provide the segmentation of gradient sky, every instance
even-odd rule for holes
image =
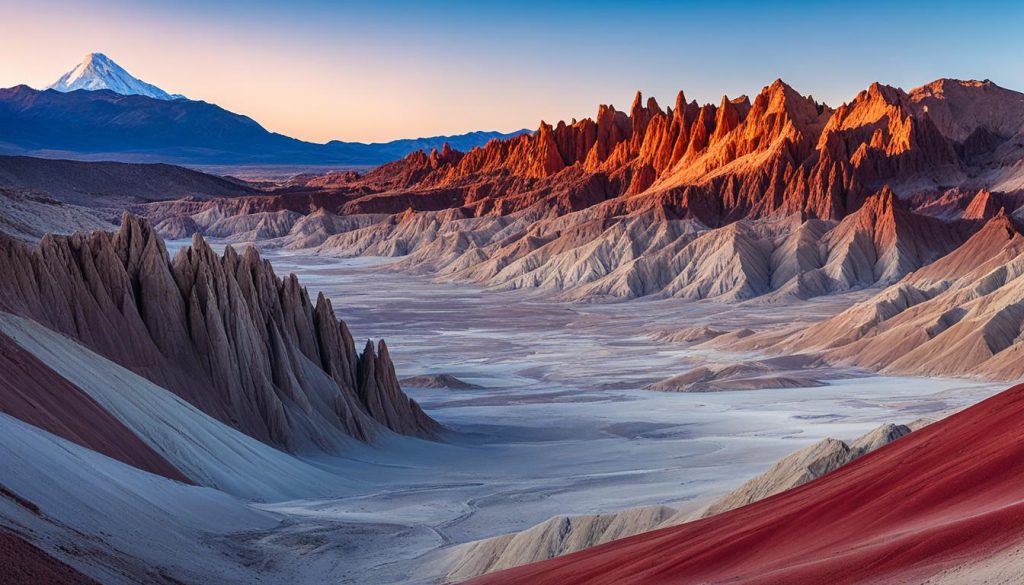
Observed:
[[[333,139],[373,141],[491,129],[507,131],[547,121],[592,116],[601,102],[627,108],[637,88],[670,106],[678,89],[701,102],[717,102],[722,95],[753,94],[779,76],[800,91],[837,106],[876,80],[908,89],[940,77],[990,79],[1006,87],[1024,91],[1024,2],[727,2],[506,2],[343,2],[324,0],[263,1],[37,0],[0,1],[0,88],[22,83],[43,88],[92,51],[104,52],[133,74],[168,91],[211,102],[252,117],[271,130],[317,142]]]

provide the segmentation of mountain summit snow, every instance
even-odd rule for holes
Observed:
[[[62,76],[54,83],[46,88],[62,92],[68,92],[81,89],[88,90],[109,90],[122,95],[140,95],[163,100],[171,100],[184,97],[176,94],[170,94],[159,88],[143,81],[133,76],[103,53],[90,53],[82,62]]]

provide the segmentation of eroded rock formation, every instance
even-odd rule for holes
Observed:
[[[275,245],[339,256],[367,255],[406,256],[395,268],[439,274],[442,279],[473,281],[500,289],[539,288],[558,291],[571,301],[652,295],[725,300],[804,298],[892,282],[948,253],[1003,209],[1009,214],[1024,204],[1024,95],[987,82],[943,80],[909,91],[875,83],[835,110],[777,80],[752,98],[724,98],[716,105],[699,105],[680,94],[671,108],[638,95],[627,112],[603,104],[594,118],[540,125],[536,133],[492,142],[464,153],[449,148],[416,153],[363,174],[335,173],[287,185],[287,194],[206,201],[155,203],[140,207],[165,233],[179,237],[195,231],[236,241],[270,239]]]
[[[0,283],[0,308],[30,318],[83,343],[87,347],[169,389],[217,419],[263,441],[292,450],[337,448],[349,437],[371,440],[381,426],[406,435],[433,436],[440,427],[400,390],[390,357],[383,343],[377,352],[370,344],[360,355],[345,324],[337,320],[330,301],[320,294],[314,303],[294,275],[281,279],[252,247],[239,254],[229,246],[221,257],[198,235],[171,260],[160,238],[146,222],[127,215],[117,233],[97,231],[88,235],[46,236],[35,248],[7,238],[0,238],[0,272],[9,276]]]
[[[448,199],[446,207],[465,206],[475,214],[507,214],[542,202],[564,214],[610,199],[627,198],[623,205],[670,208],[675,216],[696,217],[709,226],[776,213],[803,213],[819,219],[839,219],[860,207],[866,197],[888,183],[917,190],[962,180],[963,164],[955,146],[965,139],[966,126],[951,127],[948,93],[968,94],[960,102],[985,99],[1005,104],[996,114],[976,116],[967,126],[997,133],[1010,131],[1016,93],[975,82],[942,80],[910,92],[875,83],[835,111],[802,95],[778,79],[751,99],[722,97],[721,104],[700,106],[679,94],[674,106],[663,110],[653,98],[644,102],[639,92],[628,114],[604,104],[594,118],[553,125],[542,122],[536,133],[493,142],[464,154],[449,149],[429,154],[416,153],[357,178],[349,176],[332,186],[352,192],[362,189],[376,193],[371,197],[356,197],[344,204],[345,213],[436,209]],[[929,116],[931,110],[937,112],[946,135]],[[936,92],[933,87],[951,87],[956,91]]]
[[[872,297],[823,322],[773,344],[773,350],[787,352],[818,352],[831,361],[852,364],[888,372],[933,375],[971,375],[1012,380],[1023,375],[1021,333],[1024,329],[1024,313],[1020,309],[1022,294],[1021,278],[1024,273],[1024,238],[1014,220],[1001,213],[991,220],[966,243],[948,255],[909,275]]]

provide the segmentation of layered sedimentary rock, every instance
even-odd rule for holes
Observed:
[[[229,247],[220,257],[198,236],[171,261],[161,240],[146,222],[127,215],[119,231],[45,237],[36,248],[8,239],[0,239],[0,271],[9,276],[0,283],[0,309],[25,316],[77,340],[98,353],[171,390],[215,418],[265,442],[293,450],[334,449],[350,437],[369,441],[382,426],[404,434],[431,436],[440,428],[400,391],[387,348],[368,346],[360,356],[345,323],[337,321],[330,301],[321,295],[313,303],[294,275],[281,280],[252,247],[239,254]]]
[[[948,575],[959,567],[973,567],[1021,543],[1020,522],[1022,507],[1018,487],[1024,476],[1024,448],[1018,432],[1024,421],[1024,386],[1016,386],[994,397],[915,432],[817,480],[770,498],[695,522],[642,534],[551,560],[483,576],[470,583],[591,584],[673,582],[802,583],[926,582],[933,576]]]
[[[1024,274],[1024,238],[1011,217],[1000,215],[990,221],[965,244],[945,257],[909,275],[872,297],[823,322],[773,344],[771,350],[789,353],[801,351],[821,353],[826,359],[890,372],[935,375],[973,375],[1004,379],[1017,378],[1024,374],[1020,358],[1022,350],[1021,333],[1024,329],[1024,315],[1021,311],[1021,279]]]
[[[396,268],[440,274],[443,279],[475,281],[498,289],[539,288],[562,292],[571,300],[659,295],[697,299],[802,298],[892,282],[949,252],[1003,208],[1010,212],[1024,204],[1024,148],[1019,147],[1024,95],[985,82],[940,80],[909,92],[875,83],[834,111],[777,80],[752,98],[723,98],[719,104],[701,106],[680,95],[668,109],[638,95],[627,112],[602,105],[594,118],[540,125],[536,133],[499,141],[462,153],[450,148],[416,153],[363,174],[337,173],[289,186],[288,194],[204,202],[156,203],[140,209],[176,238],[194,231],[237,240],[268,238],[276,245],[341,256],[364,255],[407,256]]]
[[[741,507],[810,482],[831,472],[910,433],[908,426],[886,423],[849,443],[827,438],[783,458],[766,471],[696,512],[684,512],[668,506],[650,506],[603,514],[568,517],[555,517],[524,531],[473,542],[461,548],[448,574],[449,581],[456,581],[561,556],[645,532],[681,524]]]
[[[6,335],[0,333],[0,369],[4,374],[0,378],[0,411],[64,438],[128,464],[178,481],[189,482],[186,477],[80,389],[56,373]]]

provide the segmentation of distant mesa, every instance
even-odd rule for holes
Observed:
[[[482,386],[466,382],[455,377],[449,374],[427,374],[403,378],[400,381],[401,386],[408,387],[433,389],[467,390],[482,389]]]
[[[655,340],[660,341],[678,343],[701,343],[720,336],[727,332],[705,325],[703,326],[693,326],[687,327],[677,330],[662,332],[651,337]]]

